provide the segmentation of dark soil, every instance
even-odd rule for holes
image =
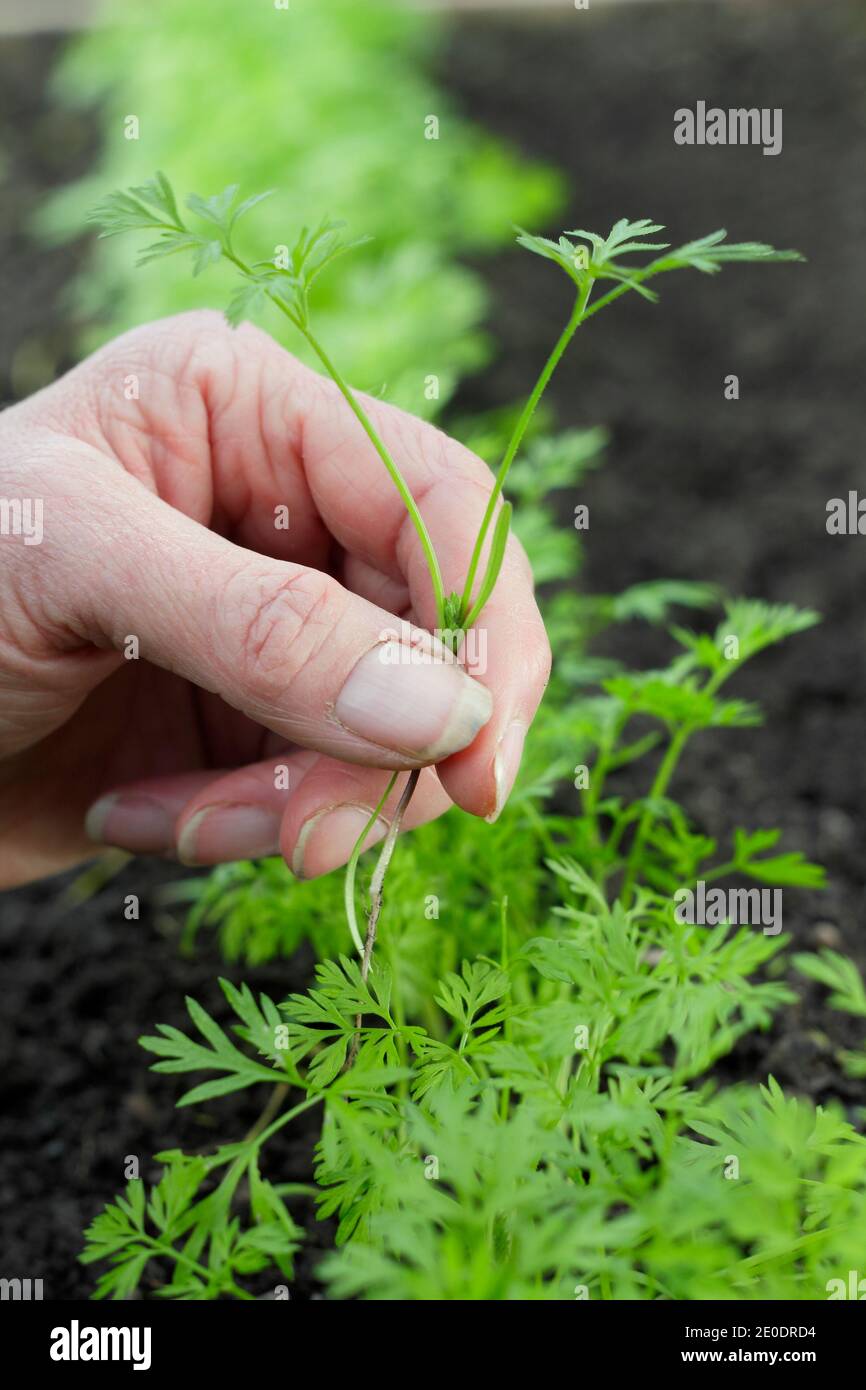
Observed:
[[[578,499],[590,508],[584,583],[591,592],[617,592],[628,584],[664,577],[710,580],[735,594],[817,608],[824,623],[758,659],[732,692],[763,703],[766,728],[705,735],[694,743],[671,790],[708,834],[723,835],[735,825],[783,828],[786,845],[826,865],[830,886],[820,895],[785,891],[785,926],[799,946],[835,945],[866,966],[863,792],[866,761],[866,537],[826,534],[826,502],[864,484],[861,456],[864,270],[866,119],[862,74],[866,51],[866,14],[856,2],[623,6],[548,19],[464,22],[442,68],[470,114],[524,151],[564,170],[573,194],[558,226],[605,230],[623,214],[665,222],[674,245],[724,225],[733,240],[763,240],[806,253],[809,266],[731,267],[715,278],[683,273],[659,281],[661,305],[626,298],[587,325],[554,380],[551,394],[561,426],[605,424],[612,434],[606,465],[562,505],[566,525]],[[493,336],[503,347],[497,364],[463,390],[457,407],[470,412],[521,398],[568,310],[560,274],[521,251],[483,265],[494,293]],[[863,1035],[858,1023],[824,1008],[824,992],[799,983],[805,1001],[785,1014],[769,1036],[748,1039],[720,1069],[726,1078],[761,1079],[769,1072],[792,1088],[821,1100],[834,1093],[865,1102],[864,1085],[840,1078],[833,1052]],[[673,112],[702,98],[711,105],[783,108],[784,149],[776,158],[750,147],[682,147],[673,141]],[[666,639],[634,624],[607,642],[609,652],[637,667],[665,662],[671,647]],[[739,376],[740,400],[724,400],[724,377]]]
[[[767,728],[706,737],[696,744],[674,791],[709,832],[722,835],[734,824],[783,827],[787,845],[827,864],[830,884],[824,895],[785,893],[785,925],[800,945],[835,944],[866,966],[861,804],[864,757],[866,539],[827,536],[825,504],[860,482],[858,413],[864,345],[862,247],[866,239],[866,105],[862,90],[866,19],[856,0],[766,4],[630,6],[508,21],[483,17],[460,22],[441,69],[472,115],[528,152],[563,167],[575,192],[563,225],[605,227],[621,215],[654,216],[680,241],[725,224],[735,239],[759,238],[807,252],[809,267],[733,268],[715,282],[691,274],[667,279],[660,308],[628,300],[594,321],[558,378],[553,394],[561,424],[605,423],[613,433],[607,463],[580,491],[591,512],[585,584],[605,593],[639,580],[673,576],[716,580],[733,592],[813,606],[825,613],[825,624],[758,660],[738,692],[764,702]],[[48,1299],[80,1299],[92,1289],[92,1274],[75,1263],[82,1228],[122,1184],[125,1156],[137,1154],[148,1176],[150,1155],[165,1147],[206,1148],[216,1134],[205,1113],[173,1110],[174,1084],[147,1071],[135,1039],[159,1021],[183,1025],[185,992],[224,1017],[215,978],[220,972],[278,994],[303,985],[311,966],[307,954],[257,970],[227,968],[207,942],[192,961],[178,953],[178,924],[156,905],[156,888],[179,871],[135,860],[84,905],[68,906],[57,879],[0,897],[0,1275],[43,1278]],[[82,248],[45,256],[22,232],[27,212],[51,184],[74,173],[93,153],[94,126],[86,120],[53,122],[43,86],[59,41],[45,38],[0,42],[0,104],[9,186],[0,215],[0,400],[39,386],[72,358],[72,330],[58,298]],[[565,309],[558,275],[530,256],[507,254],[483,266],[494,293],[491,328],[503,346],[498,364],[464,389],[459,408],[482,409],[521,396]],[[749,1039],[724,1065],[725,1078],[763,1079],[770,1070],[784,1084],[819,1101],[838,1094],[853,1108],[866,1091],[841,1077],[835,1051],[860,1039],[862,1028],[824,1008],[822,991],[808,987],[767,1036]],[[756,149],[688,149],[673,145],[673,110],[702,98],[710,104],[784,108],[784,153],[767,159]],[[269,1146],[270,1161],[285,1181],[309,1178],[314,1119]],[[312,1267],[332,1234],[299,1205],[309,1231],[292,1297],[316,1296]],[[658,639],[636,627],[610,642],[614,654],[641,665],[664,657]],[[240,1137],[256,1116],[248,1101],[220,1102],[219,1138]],[[125,921],[121,903],[128,892],[141,896],[140,921]],[[723,400],[723,377],[740,376],[740,401]]]
[[[179,923],[157,900],[158,889],[170,878],[189,877],[189,871],[134,859],[91,900],[76,908],[64,900],[67,877],[3,895],[0,923],[0,1060],[0,1247],[3,1269],[10,1276],[43,1278],[46,1299],[88,1298],[94,1272],[75,1263],[83,1228],[124,1184],[128,1157],[138,1157],[141,1176],[157,1181],[161,1169],[150,1157],[164,1149],[209,1150],[216,1143],[241,1138],[256,1120],[267,1098],[267,1088],[220,1101],[219,1116],[202,1108],[173,1110],[173,1097],[180,1093],[173,1079],[152,1074],[135,1039],[159,1021],[189,1028],[183,1002],[187,994],[199,999],[214,1016],[227,1023],[230,1013],[216,983],[219,976],[241,979],[277,998],[306,986],[313,962],[308,951],[260,969],[227,967],[212,944],[204,942],[192,960],[179,953]],[[309,1182],[317,1121],[310,1111],[268,1142],[263,1173],[278,1182]],[[308,1229],[299,1257],[293,1298],[311,1297],[313,1264],[334,1235],[329,1224],[319,1224],[302,1198],[294,1214]],[[140,897],[140,921],[126,921],[123,902],[129,893]]]

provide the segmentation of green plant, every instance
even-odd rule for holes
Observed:
[[[736,871],[773,884],[821,886],[822,872],[798,855],[774,855],[775,833],[738,831],[728,853],[692,827],[684,811],[667,797],[645,838],[630,907],[611,885],[628,862],[619,827],[640,817],[644,804],[608,796],[571,818],[550,807],[551,772],[536,748],[511,804],[493,827],[449,819],[415,833],[395,869],[394,901],[380,959],[366,980],[333,936],[317,943],[325,954],[312,989],[279,1005],[222,982],[235,1036],[190,1001],[190,1019],[203,1042],[171,1028],[142,1041],[164,1072],[209,1076],[178,1103],[201,1106],[239,1087],[290,1087],[301,1098],[285,1113],[202,1161],[165,1153],[160,1199],[147,1223],[142,1184],[98,1218],[88,1235],[87,1259],[111,1261],[98,1293],[125,1296],[149,1259],[174,1272],[160,1292],[171,1297],[249,1296],[251,1279],[264,1266],[273,1220],[267,1208],[260,1264],[239,1264],[243,1231],[227,1200],[246,1172],[260,1170],[268,1140],[306,1106],[322,1106],[325,1114],[314,1188],[320,1216],[338,1220],[337,1249],[319,1271],[333,1296],[380,1299],[811,1298],[856,1255],[857,1225],[866,1213],[866,1143],[839,1114],[784,1097],[777,1084],[718,1093],[705,1078],[714,1062],[796,996],[772,971],[784,941],[723,924],[711,931],[676,921],[669,886]],[[567,705],[560,685],[546,715],[563,739],[607,758],[608,771],[654,757],[654,748],[629,730],[642,716],[622,678]],[[691,668],[678,656],[653,678],[672,696],[650,716],[671,739],[693,721]],[[311,933],[335,898],[328,880],[293,891],[285,868],[271,865],[275,898],[303,894]],[[781,637],[814,617],[752,603],[741,629]],[[226,884],[244,878],[241,865],[203,889],[211,911],[224,909]],[[418,892],[441,895],[441,918],[419,921]],[[172,1194],[178,1216],[164,1223],[161,1204]],[[653,612],[664,620],[669,605],[656,588]],[[584,847],[598,838],[604,847],[584,866]],[[673,587],[678,598],[704,602],[706,596]],[[623,606],[648,606],[649,595],[633,594]],[[343,1066],[357,1036],[358,1058],[348,1072]]]
[[[267,192],[238,201],[239,185],[231,185],[208,199],[192,193],[185,202],[194,223],[186,221],[167,177],[161,172],[145,184],[109,196],[91,213],[103,237],[145,230],[157,238],[138,256],[139,267],[179,254],[192,254],[194,275],[225,259],[242,278],[225,314],[232,325],[261,312],[269,302],[281,312],[305,340],[339,390],[388,471],[416,531],[427,564],[435,606],[438,636],[456,653],[467,631],[477,622],[495,586],[503,560],[511,522],[511,504],[502,500],[504,485],[530,423],[556,367],[580,324],[630,289],[654,301],[646,282],[661,273],[687,267],[714,274],[727,262],[798,260],[800,254],[754,243],[728,245],[722,230],[672,251],[668,244],[644,239],[663,229],[649,220],[619,220],[606,238],[579,229],[554,241],[520,232],[519,244],[562,267],[573,285],[576,294],[570,316],[511,430],[469,562],[462,592],[445,593],[439,562],[427,528],[399,466],[381,438],[369,414],[312,329],[310,295],[320,275],[357,243],[344,240],[341,224],[325,219],[314,228],[303,228],[291,247],[280,245],[272,259],[246,261],[236,249],[235,234],[239,220],[267,196]],[[366,942],[362,943],[355,918],[354,887],[356,864],[380,808],[375,809],[350,858],[345,902],[350,929],[367,971],[381,904],[381,884],[405,808],[411,798],[418,774],[411,772],[392,821],[371,889]],[[680,749],[692,730],[688,725],[661,770],[653,796],[661,798]],[[651,813],[647,809],[638,826],[631,861],[626,872],[626,890],[631,890],[635,861],[646,837]],[[623,257],[646,251],[666,252],[636,269],[623,263]],[[616,286],[591,306],[590,301],[597,282],[614,281]],[[720,667],[709,680],[705,697],[709,698],[726,673]],[[396,776],[389,781],[380,806],[393,789]],[[702,717],[696,708],[693,718],[698,728]],[[579,246],[567,236],[588,244]]]
[[[832,1008],[859,1018],[866,1018],[866,984],[853,961],[832,950],[826,948],[815,954],[799,953],[793,957],[793,965],[800,973],[830,989],[829,1003]],[[866,1046],[861,1045],[859,1050],[842,1050],[838,1059],[845,1073],[852,1078],[866,1078]]]
[[[662,272],[687,267],[714,274],[727,262],[803,260],[797,251],[779,251],[760,243],[727,244],[722,230],[671,251],[668,244],[638,239],[664,230],[646,218],[634,223],[622,218],[606,238],[584,231],[572,232],[555,242],[521,232],[519,244],[561,266],[577,290],[571,314],[511,431],[470,559],[462,593],[445,594],[439,562],[422,517],[397,464],[380,437],[365,408],[312,330],[310,293],[321,274],[360,241],[345,241],[341,224],[324,218],[315,228],[303,228],[292,246],[280,246],[269,260],[243,260],[235,245],[236,223],[270,193],[260,193],[238,203],[239,185],[231,185],[208,199],[192,193],[185,202],[196,223],[187,225],[166,175],[158,173],[150,182],[109,196],[90,214],[104,238],[143,229],[158,237],[138,256],[139,267],[184,252],[193,254],[193,275],[224,259],[238,271],[242,281],[228,305],[226,316],[232,325],[262,312],[268,302],[278,309],[300,333],[340,391],[391,476],[420,540],[429,572],[439,632],[456,651],[466,631],[477,621],[496,583],[510,527],[511,504],[498,507],[511,466],[548,383],[579,325],[631,288],[653,302],[657,297],[645,283]],[[621,257],[650,250],[669,251],[637,269],[622,265]],[[589,305],[596,281],[614,280],[617,287]],[[476,586],[482,555],[489,539],[489,551],[482,577]],[[589,243],[590,251],[568,240],[569,235]]]
[[[785,1097],[776,1084],[719,1091],[707,1076],[716,1062],[795,997],[779,973],[784,939],[725,922],[710,930],[676,920],[675,888],[740,876],[774,886],[820,888],[823,872],[798,853],[776,853],[778,831],[738,830],[728,851],[692,823],[670,792],[680,758],[698,732],[754,726],[762,717],[755,704],[722,696],[722,686],[745,662],[817,621],[811,611],[729,599],[715,631],[693,632],[672,621],[676,609],[712,607],[721,597],[703,583],[654,581],[614,597],[586,598],[566,589],[546,605],[558,665],[515,790],[499,822],[486,826],[458,813],[415,832],[390,867],[389,913],[376,962],[352,960],[333,878],[297,887],[282,863],[228,866],[195,886],[189,934],[215,924],[231,958],[264,959],[309,937],[323,957],[312,988],[281,1003],[222,982],[227,1014],[220,1022],[189,1001],[194,1037],[168,1027],[143,1041],[160,1071],[201,1077],[179,1104],[208,1108],[229,1092],[266,1087],[269,1102],[244,1139],[196,1159],[175,1150],[157,1156],[163,1175],[148,1191],[139,1179],[92,1224],[84,1259],[108,1262],[97,1296],[129,1297],[147,1271],[168,1298],[248,1297],[289,1273],[300,1231],[287,1208],[314,1195],[320,1216],[337,1220],[337,1249],[319,1268],[332,1296],[394,1299],[803,1298],[821,1296],[827,1276],[855,1262],[858,1225],[866,1214],[866,1144],[839,1113]],[[500,463],[500,486],[509,473],[517,528],[552,580],[573,574],[579,555],[556,529],[546,496],[581,477],[604,441],[598,432],[543,439],[529,434],[533,412],[571,332],[598,307],[666,269],[776,256],[765,247],[729,248],[716,235],[630,271],[619,260],[657,228],[623,223],[605,240],[580,233],[592,249],[580,257],[572,243],[523,238],[564,267],[578,292],[570,323],[519,416],[476,423],[470,441]],[[677,651],[659,670],[630,672],[593,656],[586,643],[611,622],[637,620],[669,627]],[[321,1106],[324,1122],[312,1189],[268,1180],[268,1142],[299,1113]],[[295,286],[281,286],[266,265],[243,264],[243,293],[274,299],[302,332],[309,319],[304,273],[314,241],[301,239]],[[203,263],[217,255],[177,217],[157,254],[190,248]],[[165,190],[151,185],[141,207],[111,204],[118,221],[148,217]],[[576,816],[557,806],[557,790],[574,771],[582,799]],[[644,795],[624,795],[617,783],[646,764],[654,764]],[[613,280],[614,289],[590,307],[587,278]],[[230,205],[214,208],[220,257]],[[846,971],[837,990],[859,1007],[861,998]]]
[[[681,652],[651,678],[671,697],[648,713],[631,702],[640,679],[606,665],[599,688],[589,661],[578,692],[558,673],[514,796],[494,826],[457,815],[415,831],[393,867],[391,911],[369,979],[347,954],[334,879],[298,887],[282,863],[229,866],[199,884],[193,931],[213,921],[231,953],[262,959],[278,946],[292,951],[302,930],[324,956],[311,989],[280,1004],[222,982],[229,1017],[218,1023],[190,1001],[193,1036],[170,1028],[142,1041],[161,1070],[196,1082],[178,1103],[210,1110],[221,1095],[241,1088],[296,1098],[287,1110],[254,1125],[246,1138],[195,1160],[175,1150],[158,1156],[164,1171],[154,1190],[138,1182],[93,1223],[85,1258],[109,1262],[97,1295],[127,1297],[148,1267],[166,1298],[248,1297],[286,1275],[298,1229],[274,1230],[273,1205],[315,1199],[320,1216],[337,1220],[337,1249],[319,1268],[331,1296],[380,1299],[813,1298],[838,1269],[850,1267],[866,1205],[866,1144],[840,1114],[784,1097],[777,1085],[718,1092],[706,1076],[717,1060],[796,997],[775,969],[785,940],[722,924],[711,931],[675,920],[671,885],[735,873],[782,885],[821,886],[822,872],[796,854],[778,855],[775,832],[736,832],[732,850],[719,849],[667,795],[646,834],[628,907],[617,887],[629,858],[620,827],[638,822],[646,802],[609,793],[571,817],[555,809],[550,796],[562,780],[562,745],[615,779],[658,757],[658,741],[632,729],[652,719],[661,738],[672,740],[694,721],[694,669]],[[247,1215],[246,1176],[267,1173],[269,1140],[310,1106],[323,1108],[323,1126],[312,1190],[280,1186],[261,1216]],[[707,605],[706,586],[660,582],[592,603],[584,624],[598,631],[615,607],[666,623],[673,604]],[[807,625],[815,616],[756,604],[730,604],[719,630],[768,635],[770,644]],[[757,722],[758,710],[712,697],[719,719],[704,721],[709,730]],[[248,1249],[259,1221],[265,1228],[254,1260]],[[357,1059],[348,1071],[344,1063],[357,1037]]]

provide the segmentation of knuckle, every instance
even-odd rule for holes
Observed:
[[[287,693],[300,672],[317,661],[339,622],[345,609],[345,597],[337,581],[317,571],[303,570],[287,576],[268,574],[250,575],[248,571],[228,585],[231,591],[223,596],[232,620],[236,625],[240,659],[250,685],[266,703],[284,703]]]

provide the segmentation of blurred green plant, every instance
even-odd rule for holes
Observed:
[[[458,257],[494,249],[508,239],[513,220],[545,222],[561,197],[561,179],[551,171],[519,160],[501,144],[458,116],[452,100],[425,73],[433,66],[441,31],[432,17],[387,0],[295,0],[285,12],[267,4],[238,7],[235,0],[153,0],[146,6],[126,6],[122,22],[94,28],[72,43],[57,76],[60,103],[99,107],[104,150],[85,177],[60,190],[39,215],[41,234],[53,239],[79,237],[86,212],[108,188],[143,184],[155,167],[168,167],[181,187],[221,187],[225,168],[243,170],[245,186],[278,189],[271,206],[272,226],[285,226],[285,243],[303,219],[323,217],[338,204],[342,216],[372,239],[324,284],[316,307],[321,334],[352,383],[427,416],[437,414],[462,374],[484,362],[489,349],[480,327],[486,301],[480,277],[458,262]],[[198,283],[169,277],[140,284],[122,251],[111,251],[73,285],[74,307],[90,326],[81,345],[87,348],[148,319],[204,304]],[[227,291],[233,282],[230,267],[214,268]],[[127,139],[130,115],[138,119],[138,139]],[[292,339],[292,349],[313,362],[312,354]],[[237,248],[249,252],[240,228]]]

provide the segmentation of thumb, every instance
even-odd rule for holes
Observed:
[[[94,641],[123,650],[136,637],[137,656],[190,680],[289,741],[353,762],[388,768],[405,768],[436,762],[468,746],[492,713],[489,691],[469,677],[440,643],[349,591],[325,573],[244,550],[203,527],[124,474],[102,498],[98,534],[88,536],[87,556],[75,556],[76,589],[86,609],[84,626]]]

